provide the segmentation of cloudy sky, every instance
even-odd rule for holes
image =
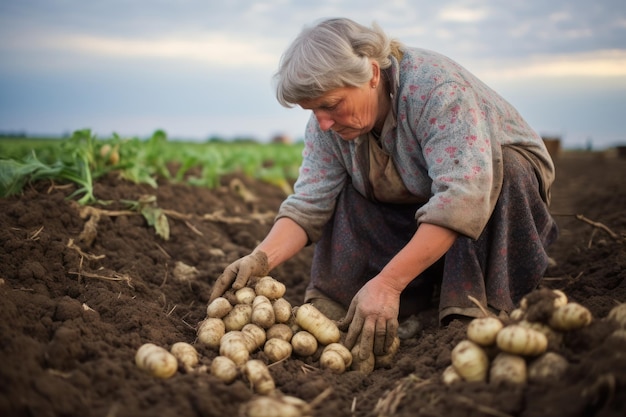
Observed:
[[[227,0],[0,0],[0,132],[25,132],[30,135],[61,134],[88,127],[104,138],[115,132],[123,136],[149,136],[155,129],[165,129],[170,137],[203,140],[213,135],[228,138],[244,136],[264,141],[279,133],[301,138],[308,113],[300,108],[284,109],[275,101],[271,79],[283,51],[304,26],[326,17],[346,16],[365,24],[378,23],[391,35],[410,45],[437,50],[465,65],[515,105],[540,134],[561,136],[567,147],[584,147],[589,139],[597,149],[626,141],[626,2],[620,0],[380,0],[253,1]]]

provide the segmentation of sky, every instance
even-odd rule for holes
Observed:
[[[173,139],[204,140],[214,136],[229,139],[243,137],[266,141],[279,134],[301,139],[309,112],[299,108],[285,109],[276,101],[272,81],[282,53],[303,28],[327,17],[347,17],[366,25],[376,22],[391,36],[408,45],[440,51],[469,69],[513,104],[540,135],[561,137],[563,146],[605,148],[626,142],[626,4],[623,0],[366,0],[267,1],[211,0],[0,0],[0,133],[25,133],[31,136],[68,134],[77,129],[90,128],[100,138],[116,133],[124,137],[146,137],[161,128]]]

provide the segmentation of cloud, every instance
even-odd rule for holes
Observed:
[[[489,14],[488,10],[485,8],[479,8],[459,6],[451,6],[449,7],[444,7],[438,14],[438,18],[444,22],[467,23],[477,23],[487,18]]]

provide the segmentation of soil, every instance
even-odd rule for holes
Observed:
[[[96,220],[67,198],[74,189],[45,182],[30,184],[21,196],[0,199],[0,416],[101,416],[111,417],[144,416],[178,417],[235,415],[254,395],[242,377],[227,385],[206,372],[180,372],[168,379],[156,379],[139,370],[134,361],[135,352],[146,341],[168,348],[177,341],[196,342],[195,325],[204,318],[213,280],[233,261],[249,253],[265,235],[284,195],[278,188],[237,175],[223,177],[221,187],[211,190],[162,181],[157,189],[131,184],[111,174],[97,182],[95,196],[111,203],[97,206],[107,211]],[[626,416],[626,340],[609,336],[618,326],[605,318],[612,307],[626,301],[626,159],[607,153],[564,152],[556,158],[557,179],[553,189],[552,211],[560,227],[560,238],[548,251],[555,262],[540,285],[563,290],[571,300],[584,304],[595,317],[590,326],[566,333],[559,351],[570,362],[565,377],[519,385],[467,382],[447,386],[441,382],[441,373],[450,363],[450,351],[465,335],[466,324],[456,320],[442,328],[437,321],[437,312],[429,309],[419,317],[423,328],[416,337],[403,341],[393,367],[378,369],[368,375],[353,371],[338,375],[320,369],[314,360],[291,358],[269,368],[279,391],[314,403],[314,416],[560,416]],[[271,273],[288,286],[285,298],[294,305],[300,305],[309,275],[312,246]],[[157,196],[157,206],[165,210],[171,232],[168,241],[159,236],[141,215],[116,210],[127,210],[122,200],[137,200],[146,195]],[[231,187],[231,180],[239,180],[258,198],[244,201]],[[200,274],[192,278],[176,276],[175,267],[180,263],[196,267]],[[202,364],[209,364],[216,352],[197,344]],[[91,238],[81,235],[86,224],[98,226]],[[261,351],[251,356],[265,360]]]

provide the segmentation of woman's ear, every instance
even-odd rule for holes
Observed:
[[[372,60],[371,62],[372,68],[372,77],[370,83],[371,88],[376,89],[380,81],[380,68],[379,64],[376,60]]]

